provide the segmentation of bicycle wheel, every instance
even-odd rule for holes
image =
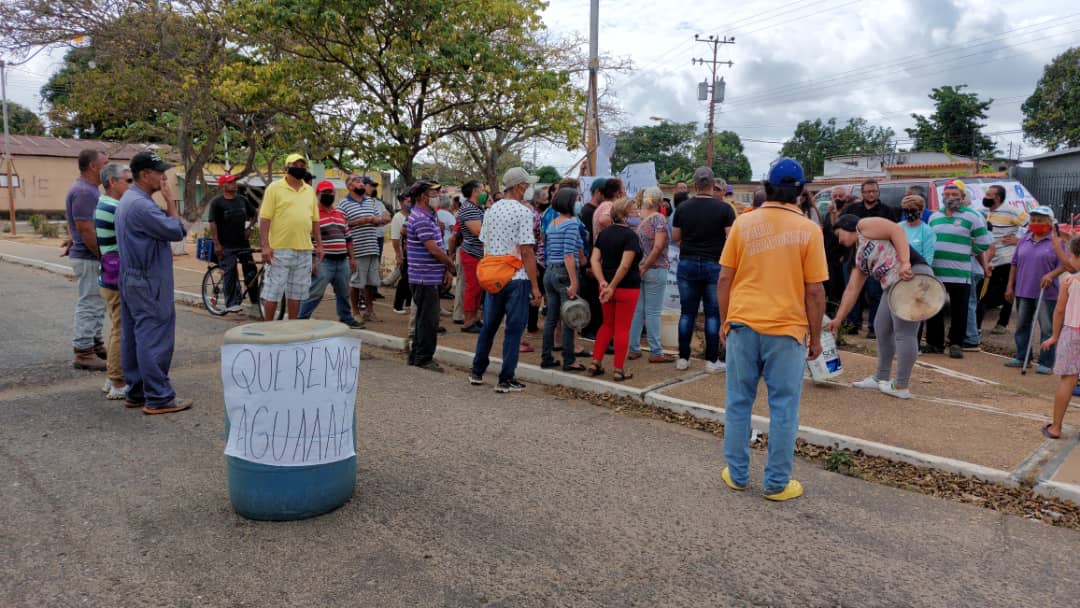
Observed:
[[[223,286],[223,271],[219,265],[211,265],[204,275],[202,283],[202,300],[205,308],[212,314],[218,316],[224,316],[227,312],[227,304]]]
[[[258,310],[260,320],[266,320],[265,313],[261,296],[265,279],[265,267],[261,267],[258,273],[255,281],[258,287],[258,291],[260,295]],[[285,319],[287,310],[287,304],[286,299],[283,295],[278,304],[273,320],[281,320]]]

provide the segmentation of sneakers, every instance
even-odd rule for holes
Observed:
[[[419,368],[430,371],[439,373],[443,373],[444,369],[435,360],[430,360],[426,362],[415,366]]]
[[[474,374],[470,374],[469,381],[470,385],[474,386],[478,386],[484,384],[482,376]]]
[[[981,349],[980,344],[974,343],[964,343],[961,349],[965,352],[979,352]]]
[[[689,359],[678,358],[676,362],[675,368],[680,371],[689,369],[690,365]]]
[[[107,365],[105,360],[102,359],[95,353],[94,346],[86,349],[74,349],[74,357],[72,365],[75,369],[94,371],[102,371],[106,370]]]
[[[964,352],[962,347],[956,344],[949,346],[948,353],[949,357],[953,359],[961,359],[964,357],[963,352]]]
[[[231,305],[226,308],[226,313],[238,313],[243,312],[244,308],[240,305]]]
[[[401,309],[397,308],[392,308],[392,312],[396,314],[403,315],[409,314],[410,310],[410,307],[406,307]]]
[[[704,368],[706,373],[714,374],[721,373],[726,371],[726,364],[722,361],[718,360],[714,362],[706,362]]]
[[[1052,369],[1044,365],[1038,365],[1036,368],[1036,373],[1042,375],[1052,375]]]
[[[1004,363],[1004,366],[1010,368],[1021,368],[1023,365],[1023,361],[1015,357],[1008,360]]]
[[[764,496],[767,500],[779,502],[797,498],[803,495],[803,489],[799,481],[791,479],[783,490],[772,493],[765,493]]]
[[[495,393],[502,393],[521,392],[525,390],[526,386],[515,379],[504,382],[499,382],[495,388]]]
[[[355,319],[350,320],[343,323],[352,329],[356,329],[360,330],[366,328],[365,324]]]
[[[871,390],[880,390],[882,382],[874,376],[870,376],[862,380],[852,383],[852,387]]]
[[[747,486],[743,485],[741,486],[733,482],[732,477],[731,479],[729,468],[725,467],[721,474],[722,479],[728,487],[733,490],[740,491],[744,491]]]
[[[1002,335],[1007,333],[1008,331],[1007,327],[999,325],[995,325],[995,326],[991,331],[991,335]]]
[[[105,398],[108,400],[119,400],[126,399],[126,392],[128,387],[126,386],[118,388],[114,387],[110,384],[108,390],[106,393]]]
[[[875,330],[872,328],[866,333],[866,338],[870,340],[876,340],[876,334]]]
[[[906,400],[911,398],[910,390],[906,388],[901,389],[896,387],[895,383],[891,382],[883,382],[879,387],[881,392],[887,395]]]
[[[921,347],[920,352],[924,354],[944,354],[944,349],[927,344]]]
[[[193,402],[188,399],[176,399],[170,403],[159,406],[154,406],[144,405],[142,409],[143,413],[149,415],[164,414],[178,412],[186,410],[192,406]]]
[[[474,324],[461,328],[459,332],[470,334],[477,334],[481,333],[481,328],[478,324],[474,323]]]

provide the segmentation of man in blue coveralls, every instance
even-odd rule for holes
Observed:
[[[170,243],[184,239],[186,230],[178,215],[176,205],[170,196],[166,196],[166,212],[162,211],[150,196],[163,189],[166,171],[173,166],[166,163],[155,153],[147,151],[136,154],[129,165],[135,182],[120,199],[115,216],[116,239],[121,252],[119,285],[121,294],[122,330],[122,358],[125,379],[129,386],[124,406],[131,408],[141,407],[145,414],[158,414],[182,411],[191,407],[191,400],[177,399],[168,375],[174,348],[176,320],[174,298],[173,261]]]

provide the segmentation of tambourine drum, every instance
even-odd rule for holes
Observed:
[[[915,265],[912,269],[915,276],[909,281],[899,281],[892,286],[887,295],[890,308],[893,314],[904,320],[919,322],[924,321],[934,316],[945,306],[947,299],[947,293],[943,284],[934,276],[931,268],[924,265]]]
[[[582,298],[564,300],[560,308],[560,317],[563,323],[567,326],[576,331],[581,330],[589,324],[591,317],[589,306]]]

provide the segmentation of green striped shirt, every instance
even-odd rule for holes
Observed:
[[[115,214],[118,201],[107,195],[101,195],[94,214],[96,236],[101,255],[112,252],[118,252],[118,248],[115,230]]]
[[[969,207],[965,206],[955,211],[951,217],[939,210],[932,214],[928,223],[935,233],[936,240],[933,267],[935,274],[943,283],[969,283],[972,276],[972,261],[973,257],[987,250],[992,242],[992,238],[986,227],[986,222],[981,214]]]

